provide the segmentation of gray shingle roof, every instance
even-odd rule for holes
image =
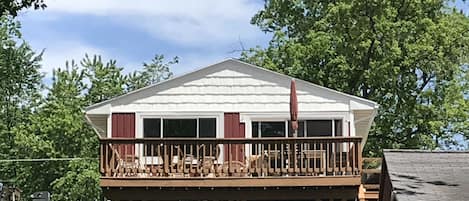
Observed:
[[[469,152],[426,151],[408,150],[384,150],[384,156],[391,181],[398,201],[439,201],[444,200],[469,201]]]

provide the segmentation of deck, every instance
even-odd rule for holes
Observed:
[[[128,139],[100,139],[100,160],[101,186],[109,188],[136,188],[140,187],[153,188],[227,188],[231,187],[244,188],[303,187],[359,186],[362,172],[361,137],[318,137],[314,138],[267,138],[245,139],[188,139],[179,138],[175,139],[163,138]]]

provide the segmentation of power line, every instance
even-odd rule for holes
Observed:
[[[81,160],[96,160],[99,158],[38,158],[36,159],[1,159],[0,162],[37,162],[54,161],[64,161]]]

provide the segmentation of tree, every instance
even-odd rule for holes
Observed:
[[[92,158],[96,161],[98,149],[97,137],[89,126],[83,119],[82,109],[87,105],[86,99],[83,92],[87,89],[84,83],[85,74],[84,70],[80,70],[78,66],[72,61],[69,66],[68,61],[65,68],[53,70],[52,84],[44,101],[40,106],[36,107],[34,112],[30,117],[29,124],[21,123],[15,131],[16,135],[15,142],[16,156],[23,158]],[[67,186],[62,182],[68,179],[61,179],[61,178],[70,176],[70,172],[75,171],[78,161],[72,165],[67,161],[43,161],[39,162],[22,163],[17,166],[18,172],[16,178],[17,185],[21,187],[24,193],[28,195],[36,191],[42,191],[46,190],[53,193],[53,195],[61,195],[71,189],[62,189],[65,191],[56,191]],[[98,162],[91,163],[88,160],[83,167],[87,167]],[[95,196],[99,197],[99,193]]]
[[[17,15],[20,10],[32,7],[35,9],[42,9],[46,8],[46,3],[45,5],[44,0],[1,0],[0,3],[0,12],[1,16],[9,15],[14,17],[18,16]]]
[[[101,189],[99,185],[99,180],[100,176],[98,166],[99,168],[98,160],[76,160],[70,162],[68,166],[69,171],[62,177],[56,180],[52,183],[53,189],[54,194],[53,195],[54,200],[74,201],[79,200],[102,200]]]
[[[25,41],[24,42],[19,31],[20,27],[20,23],[8,17],[0,17],[0,139],[2,139],[0,145],[0,158],[7,159],[18,157],[15,148],[15,141],[16,135],[15,128],[21,123],[27,124],[34,107],[38,105],[41,99],[40,91],[44,88],[41,83],[42,76],[39,72],[41,58],[42,54],[36,54]],[[0,178],[10,178],[16,176],[16,164],[12,163],[4,163],[0,165]]]
[[[151,63],[143,63],[143,71],[135,71],[127,76],[127,91],[131,91],[140,88],[151,85],[170,78],[174,75],[170,70],[170,66],[178,63],[180,58],[175,57],[171,60],[167,62],[164,62],[164,55],[160,55],[156,54],[154,58],[152,59]]]
[[[80,63],[85,70],[85,74],[90,82],[90,86],[87,92],[87,99],[89,104],[100,102],[122,94],[124,93],[124,89],[126,82],[125,76],[122,73],[123,68],[116,65],[116,60],[111,60],[106,63],[103,63],[101,56],[95,55],[91,58],[86,54],[85,57]]]
[[[454,134],[461,134],[469,137],[469,126],[467,122],[469,106],[467,92],[467,68],[462,67],[468,63],[469,33],[469,18],[447,6],[448,1],[382,1],[362,0],[340,1],[301,1],[267,0],[264,8],[253,17],[251,22],[265,31],[274,34],[267,48],[254,48],[242,54],[242,59],[260,66],[341,91],[376,101],[381,105],[366,146],[366,152],[371,155],[380,154],[381,148],[434,148],[451,141]]]

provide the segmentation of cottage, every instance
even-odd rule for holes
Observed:
[[[291,128],[290,100],[292,77],[281,74],[234,59],[224,61],[166,81],[90,106],[86,110],[86,117],[100,137],[100,157],[101,185],[108,198],[115,200],[262,200],[270,199],[281,200],[303,199],[310,200],[356,200],[360,183],[362,150],[378,107],[375,102],[329,89],[301,80],[295,81],[298,110],[297,133]]]

